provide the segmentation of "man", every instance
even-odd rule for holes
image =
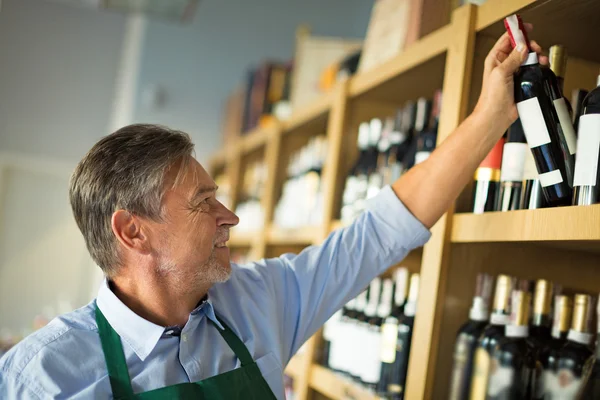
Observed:
[[[0,361],[0,399],[95,398],[133,398],[280,399],[284,397],[282,373],[285,366],[301,345],[337,310],[390,265],[399,261],[412,249],[423,245],[429,237],[428,230],[453,202],[478,165],[517,116],[513,98],[513,74],[527,55],[526,49],[511,51],[507,35],[499,40],[486,59],[482,93],[475,110],[432,155],[374,198],[354,224],[330,235],[321,246],[312,246],[296,256],[287,255],[243,266],[231,265],[226,245],[230,228],[238,223],[238,218],[215,199],[216,185],[200,164],[191,157],[193,145],[186,134],[151,125],[132,125],[124,128],[100,140],[78,165],[71,180],[70,197],[74,215],[91,255],[107,277],[96,299],[87,306],[60,317],[21,342]]]

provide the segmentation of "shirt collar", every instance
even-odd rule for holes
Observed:
[[[156,346],[159,340],[165,331],[165,327],[153,323],[141,317],[130,309],[113,293],[108,284],[108,280],[104,280],[100,287],[96,302],[97,306],[102,312],[108,322],[115,331],[132,349],[143,362]],[[224,328],[216,318],[210,297],[207,301],[201,304],[192,311],[190,318],[203,311],[209,319],[215,323],[222,331]]]

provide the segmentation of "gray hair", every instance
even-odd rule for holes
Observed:
[[[117,240],[111,228],[111,216],[116,210],[123,209],[135,215],[155,220],[161,220],[162,201],[165,190],[165,177],[171,168],[181,162],[181,167],[175,182],[179,181],[180,174],[191,157],[194,146],[188,134],[157,125],[145,124],[135,124],[124,127],[99,140],[78,164],[71,178],[69,194],[74,217],[83,235],[89,252],[94,261],[99,265],[107,277],[112,277],[117,273],[120,262]]]

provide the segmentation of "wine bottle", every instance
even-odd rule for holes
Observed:
[[[541,384],[543,392],[543,398],[546,400],[552,400],[552,385],[555,381],[554,377],[556,373],[559,352],[566,343],[567,336],[571,323],[572,303],[570,297],[563,295],[555,296],[554,307],[554,319],[552,331],[552,338],[542,350],[539,354],[538,359],[543,370],[542,375],[542,380]]]
[[[380,374],[376,389],[376,393],[386,393],[388,385],[391,379],[391,366],[393,362],[388,362],[389,358],[388,354],[395,359],[396,335],[394,331],[393,340],[386,340],[386,325],[386,321],[391,317],[393,305],[394,283],[390,278],[383,281],[380,304],[377,310],[377,315],[380,328],[378,332],[380,336],[380,352],[378,355],[378,360],[380,364]]]
[[[500,183],[500,170],[505,138],[501,138],[486,157],[481,163],[475,173],[475,183],[473,203],[473,213],[478,214],[488,211],[494,211],[496,208],[496,202],[498,198]]]
[[[488,323],[489,311],[489,304],[493,282],[493,278],[489,275],[485,274],[479,274],[477,278],[476,290],[472,305],[469,314],[469,321],[464,324],[458,331],[454,352],[449,399],[454,400],[464,399],[465,400],[469,399],[475,350],[480,336]]]
[[[405,117],[406,112],[404,108],[397,111],[394,122],[394,126],[390,134],[389,140],[391,148],[389,152],[388,163],[390,170],[390,184],[396,181],[406,170],[405,161],[405,157],[410,146],[411,136],[409,136],[409,132],[403,128],[403,124],[404,118],[410,118],[407,116]]]
[[[577,143],[577,139],[572,120],[572,110],[571,105],[567,99],[565,99],[563,94],[564,78],[567,61],[567,52],[564,46],[558,45],[550,46],[549,53],[550,68],[542,67],[542,71],[545,79],[547,92],[553,103],[559,122],[559,128],[562,132],[564,140],[561,144],[564,153],[572,157],[571,162],[566,164],[566,167],[573,166],[573,170],[567,171],[571,180],[570,183],[572,186],[572,179],[574,171],[574,158],[576,151]]]
[[[365,180],[366,174],[367,152],[369,145],[369,124],[364,122],[359,125],[358,140],[357,144],[359,151],[359,155],[346,180],[343,196],[341,214],[341,220],[346,225],[352,222],[356,215],[354,206],[360,194],[367,189],[362,187],[366,185]]]
[[[383,177],[379,168],[385,158],[385,152],[382,153],[380,145],[383,138],[382,134],[383,126],[381,119],[375,118],[370,121],[370,133],[369,137],[370,155],[370,160],[367,195],[365,199],[369,199],[375,196],[383,186]]]
[[[380,278],[376,278],[371,281],[369,288],[369,299],[365,311],[366,320],[362,333],[364,339],[358,343],[362,343],[364,350],[364,359],[360,366],[361,370],[360,377],[363,384],[369,388],[374,390],[380,378],[381,368],[380,356],[381,348],[381,337],[380,335],[381,321],[377,313],[381,298],[381,289],[382,283]]]
[[[404,164],[405,170],[408,170],[415,165],[418,137],[418,132],[416,131],[417,105],[413,102],[408,102],[404,108],[404,112],[402,120],[402,131],[408,136],[408,144],[405,156],[404,157]]]
[[[577,399],[578,393],[583,387],[585,379],[591,371],[594,360],[594,354],[590,348],[592,342],[593,336],[590,332],[590,308],[592,301],[589,295],[579,294],[575,295],[572,325],[567,337],[567,342],[563,348],[559,351],[558,357],[556,374],[549,380],[545,382],[546,388],[550,388],[551,399],[559,399],[564,400]]]
[[[597,82],[598,86],[587,95],[582,104],[582,114],[579,120],[579,126],[578,151],[582,151],[578,155],[576,164],[574,184],[575,188],[574,201],[574,205],[589,205],[598,202],[598,175],[600,147],[600,75]]]
[[[342,347],[347,354],[344,358],[344,363],[345,367],[344,372],[354,380],[360,381],[361,371],[361,367],[365,357],[365,350],[363,346],[356,347],[356,343],[362,343],[363,339],[364,325],[367,319],[364,312],[368,302],[368,291],[366,290],[358,295],[356,299],[353,318],[349,321],[344,338]]]
[[[496,280],[496,284],[493,307],[490,317],[490,322],[485,328],[479,340],[477,348],[475,352],[475,356],[470,399],[475,400],[485,399],[490,370],[491,370],[491,354],[498,342],[504,335],[504,327],[508,323],[510,311],[510,295],[513,285],[512,280],[509,276],[503,275],[499,275]]]
[[[523,173],[523,179],[520,205],[520,209],[535,209],[542,208],[546,202],[542,191],[542,187],[539,178],[539,176],[533,155],[531,151],[527,151],[525,154],[525,159]]]
[[[517,210],[521,208],[521,199],[524,176],[524,171],[526,156],[529,151],[521,122],[518,118],[508,130],[507,141],[504,146],[501,169],[499,198],[496,211],[504,211]],[[534,166],[534,171],[537,173]]]
[[[596,348],[594,365],[593,366],[589,377],[582,392],[581,400],[593,400],[600,399],[600,302],[599,300],[597,311],[597,319],[598,323]]]
[[[407,268],[401,267],[394,272],[394,278],[395,282],[394,289],[394,306],[392,312],[392,316],[399,319],[403,318],[404,314],[404,307],[406,304],[408,292],[409,277],[409,273]]]
[[[534,51],[530,51],[529,55],[514,76],[515,100],[519,116],[530,148],[535,160],[543,193],[548,204],[552,206],[567,205],[571,204],[572,190],[570,182],[574,168],[573,156],[568,152],[563,152],[563,148],[567,142],[551,99],[546,93],[547,84],[538,61],[538,56]],[[525,46],[529,45],[522,23],[515,14],[504,20],[514,46],[518,43]]]
[[[435,149],[437,141],[437,134],[439,122],[439,117],[441,109],[442,95],[441,90],[437,90],[434,94],[433,102],[429,102],[430,106],[430,110],[424,129],[419,133],[417,145],[417,151],[415,160],[415,164],[419,164],[428,158]],[[427,116],[427,107],[424,112]]]
[[[405,383],[407,374],[414,320],[416,312],[417,302],[419,290],[419,274],[412,274],[410,280],[409,293],[407,302],[404,308],[404,313],[403,317],[399,322],[397,331],[396,354],[395,360],[392,369],[392,377],[388,386],[388,395],[391,400],[403,400],[405,395]]]
[[[581,115],[583,106],[583,102],[589,91],[582,89],[573,89],[571,101],[573,105],[573,123],[576,134],[578,133],[578,127],[579,119]]]
[[[535,378],[536,363],[532,346],[527,339],[529,335],[529,325],[530,293],[523,290],[513,290],[511,297],[511,315],[509,324],[505,327],[505,336],[499,342],[497,348],[493,351],[492,356],[495,367],[490,374],[487,390],[487,400],[494,400],[532,399],[536,390],[535,383]]]
[[[417,107],[415,127],[415,133],[417,140],[417,147],[415,157],[415,165],[419,164],[427,159],[435,147],[435,143],[431,144],[431,137],[428,133],[428,125],[432,109],[432,101],[423,97],[418,99],[417,103]]]
[[[530,329],[530,341],[537,352],[546,347],[551,338],[552,321],[551,316],[551,307],[553,288],[553,284],[547,280],[541,279],[536,282],[533,306],[533,312]]]

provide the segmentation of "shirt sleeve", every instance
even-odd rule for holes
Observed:
[[[323,244],[309,247],[297,255],[285,254],[278,258],[264,260],[255,264],[257,268],[266,267],[264,276],[268,283],[278,305],[279,311],[282,346],[282,362],[284,366],[306,340],[311,336],[340,308],[364,289],[372,279],[384,272],[389,267],[399,262],[413,249],[424,245],[430,237],[430,233],[421,222],[417,220],[397,197],[390,187],[386,186],[378,195],[370,200],[365,211],[351,225],[330,234]]]

